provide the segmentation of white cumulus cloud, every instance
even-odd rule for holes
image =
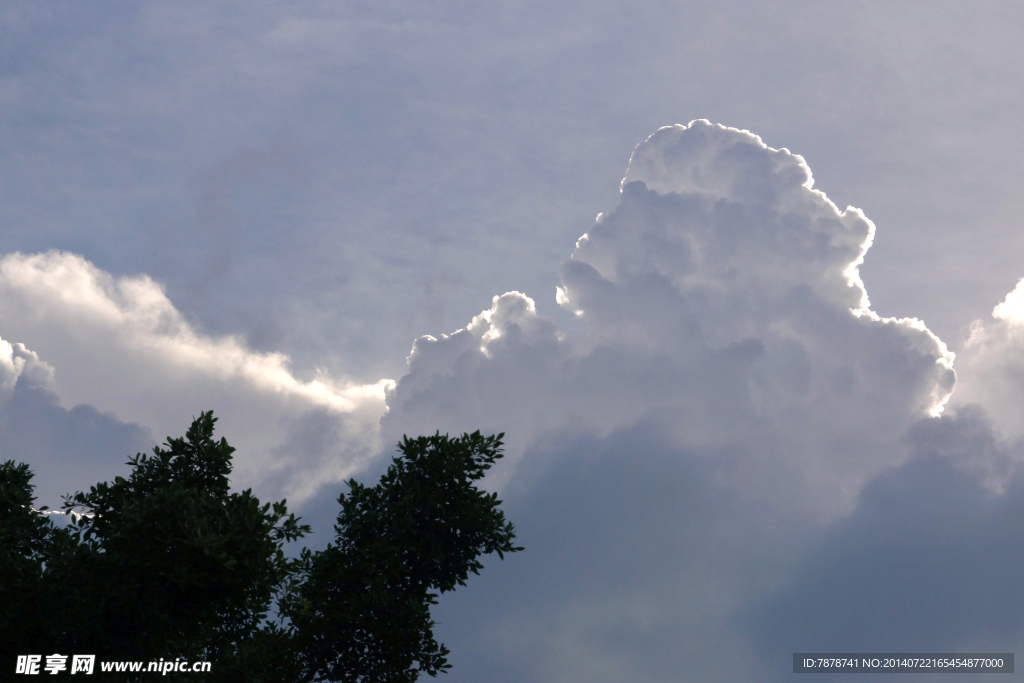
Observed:
[[[953,355],[920,320],[881,318],[871,310],[858,270],[876,229],[858,208],[841,211],[816,188],[804,159],[784,149],[771,149],[752,133],[700,121],[660,129],[634,151],[623,183],[620,203],[582,236],[562,270],[557,303],[582,317],[588,331],[570,338],[537,313],[533,300],[515,291],[499,297],[464,329],[443,338],[419,338],[409,359],[409,371],[390,394],[384,434],[477,428],[508,431],[511,460],[516,460],[528,445],[555,432],[602,436],[642,421],[652,421],[677,445],[716,459],[721,479],[747,494],[780,505],[805,505],[828,518],[849,509],[867,478],[907,457],[899,442],[909,425],[927,415],[939,415],[954,386]]]
[[[10,254],[0,259],[0,335],[32,350],[53,369],[52,390],[64,407],[86,404],[126,422],[147,426],[158,439],[182,434],[192,415],[212,408],[220,419],[218,431],[236,447],[235,483],[242,486],[261,485],[266,492],[300,499],[312,494],[319,485],[345,478],[379,450],[377,423],[384,410],[384,390],[391,384],[387,379],[367,386],[336,380],[324,375],[305,381],[292,374],[287,357],[279,353],[255,353],[236,337],[210,337],[195,330],[174,306],[158,284],[146,276],[114,278],[76,254],[54,251],[42,254]],[[315,454],[295,446],[291,431],[312,412],[334,423],[335,439]],[[5,346],[0,352],[4,384],[29,361],[26,350],[4,354]]]
[[[485,575],[438,606],[439,635],[453,651],[453,682],[478,680],[554,682],[788,680],[793,651],[1010,652],[1024,641],[1020,574],[1024,480],[1015,467],[1024,445],[1002,437],[1024,395],[1024,284],[974,334],[958,361],[968,398],[985,406],[965,406],[944,410],[957,381],[951,351],[917,318],[883,318],[872,311],[859,271],[876,227],[856,208],[841,210],[816,188],[804,160],[745,131],[698,121],[661,129],[636,148],[623,182],[620,202],[579,239],[562,272],[556,302],[579,316],[584,333],[565,335],[522,293],[509,291],[457,333],[415,341],[407,373],[389,393],[383,434],[474,429],[508,432],[510,462],[495,480],[525,552],[488,565]]]
[[[52,388],[54,373],[52,366],[39,359],[38,354],[26,348],[24,344],[18,343],[13,344],[0,338],[0,402],[5,402],[10,399],[19,381],[35,386]]]
[[[957,367],[964,380],[958,384],[954,399],[955,405],[977,404],[983,407],[990,417],[995,429],[1007,439],[1018,439],[1024,436],[1024,423],[1021,418],[1024,401],[1024,279],[995,307],[988,321],[976,320],[969,326],[970,334],[957,358]]]

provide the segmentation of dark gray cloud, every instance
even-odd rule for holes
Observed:
[[[597,440],[552,440],[530,453],[530,460],[544,458],[544,472],[524,472],[506,486],[506,506],[526,551],[489,564],[481,577],[445,600],[435,614],[439,636],[454,650],[452,681],[473,680],[596,681],[735,680],[756,677],[758,662],[744,642],[734,636],[728,615],[751,596],[778,582],[800,546],[801,532],[813,533],[813,525],[736,494],[718,476],[719,461],[674,447],[655,425],[641,424]]]
[[[1022,451],[997,440],[980,408],[971,407],[951,416],[921,421],[910,430],[911,459],[876,476],[864,488],[851,515],[825,526],[742,498],[721,483],[715,460],[673,447],[648,423],[596,440],[551,440],[531,454],[531,460],[544,462],[544,471],[523,472],[505,488],[506,506],[528,551],[489,564],[481,577],[443,601],[435,613],[439,636],[454,650],[452,680],[545,681],[672,681],[790,680],[793,651],[1008,652],[1024,641],[1024,595],[1019,576],[1024,550],[1024,481],[1013,475],[998,492],[992,485],[986,461],[1009,465]],[[951,680],[946,674],[921,680]]]
[[[80,404],[69,409],[63,408],[49,385],[26,371],[20,375],[0,406],[0,459],[28,463],[35,475],[33,482],[37,506],[47,506],[54,510],[60,509],[64,495],[84,490],[101,481],[108,481],[128,473],[127,460],[138,452],[149,452],[156,441],[149,430],[137,424],[121,422],[112,415],[101,413],[89,405]]]
[[[994,491],[980,462],[1008,467],[1022,455],[1021,448],[998,443],[982,411],[975,406],[948,417],[919,424],[912,431],[913,457],[907,464],[877,477],[863,490],[856,511],[818,537],[783,587],[746,612],[747,625],[765,661],[781,663],[794,651],[896,652],[1013,652],[1024,639],[1024,589],[1019,574],[1024,561],[1024,481],[1019,475],[1002,479],[1004,491]]]

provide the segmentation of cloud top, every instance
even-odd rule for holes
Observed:
[[[639,243],[626,232],[622,241],[614,239],[615,228],[601,229],[607,217],[599,217],[595,230],[602,233],[604,249],[595,245],[593,231],[580,240],[571,258],[593,265],[606,278],[615,278],[615,269],[636,270],[640,254],[652,259],[647,265],[654,271],[671,279],[677,287],[700,286],[719,289],[753,285],[780,289],[806,285],[832,303],[861,311],[870,305],[857,270],[873,240],[875,225],[854,206],[840,212],[822,191],[814,190],[811,172],[803,158],[784,149],[773,149],[749,132],[697,120],[685,125],[665,126],[635,148],[622,184],[623,204],[635,211],[642,206],[662,213],[649,219],[666,219],[665,210],[638,199],[626,203],[644,188],[662,197],[673,197],[678,230],[647,234]],[[665,245],[652,243],[657,236],[667,239]]]

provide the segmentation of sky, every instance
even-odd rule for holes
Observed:
[[[237,448],[233,484],[288,503],[314,525],[313,545],[327,542],[343,480],[377,478],[403,434],[505,432],[506,457],[489,477],[526,551],[497,560],[435,608],[436,634],[452,651],[450,681],[789,681],[793,652],[1012,652],[1024,645],[1024,432],[1019,411],[1024,391],[1024,145],[1017,129],[1024,117],[1024,8],[1008,2],[433,2],[64,2],[7,0],[0,9],[0,456],[32,465],[38,504],[59,507],[62,495],[126,473],[126,458],[182,433],[201,410],[215,410],[219,433]]]

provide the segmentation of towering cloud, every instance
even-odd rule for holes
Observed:
[[[537,314],[533,300],[515,291],[494,298],[492,306],[452,335],[416,340],[406,374],[388,394],[385,440],[407,431],[480,429],[508,431],[510,463],[496,478],[528,552],[489,567],[483,578],[441,603],[439,633],[453,647],[456,680],[630,681],[789,680],[792,653],[799,650],[1011,651],[1022,639],[1019,591],[1001,591],[1024,533],[1017,514],[1023,489],[1011,466],[1020,451],[993,432],[982,407],[943,412],[956,384],[952,352],[917,319],[883,319],[873,312],[858,271],[873,238],[875,226],[855,207],[841,211],[816,189],[804,160],[784,149],[772,149],[748,132],[697,121],[660,130],[634,150],[618,204],[581,237],[562,271],[557,303],[581,317],[587,331],[571,337]],[[1002,340],[992,356],[1001,358],[1013,332],[988,326],[988,340]],[[1008,303],[999,309],[1003,326],[1011,321]]]
[[[563,271],[556,301],[585,320],[587,333],[571,340],[537,315],[533,301],[515,291],[500,297],[464,329],[442,339],[422,338],[414,345],[408,372],[387,399],[392,409],[384,422],[387,436],[436,428],[456,430],[477,426],[509,432],[512,458],[552,433],[569,431],[598,437],[643,421],[656,425],[672,445],[711,458],[723,482],[778,505],[805,505],[828,518],[849,509],[866,478],[906,457],[899,441],[909,425],[925,415],[939,415],[954,386],[951,352],[916,319],[883,319],[872,312],[858,270],[876,228],[857,208],[841,211],[816,189],[804,160],[784,149],[772,149],[749,132],[698,121],[659,130],[635,150],[622,185],[621,203],[581,237]]]

